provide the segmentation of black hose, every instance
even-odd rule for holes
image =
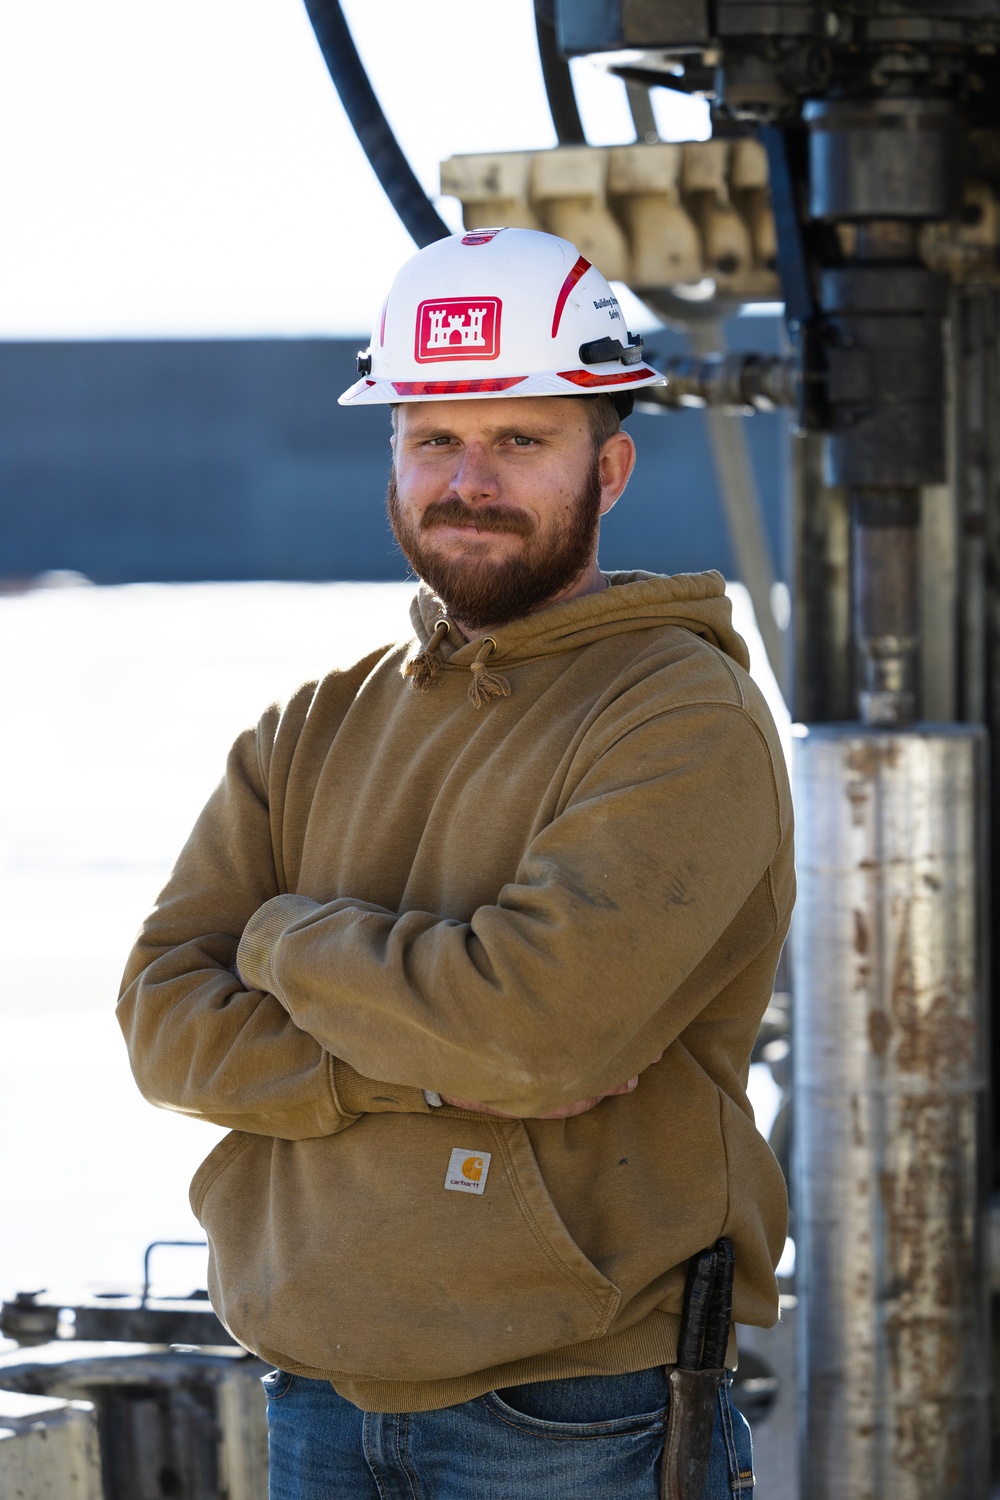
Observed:
[[[558,51],[551,0],[536,0],[535,15],[539,54],[547,98],[559,145],[587,144],[575,96],[569,64]]]
[[[452,233],[424,191],[399,145],[374,93],[337,0],[305,0],[305,6],[323,56],[348,118],[384,192],[413,240],[421,248]]]

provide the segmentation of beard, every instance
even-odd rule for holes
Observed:
[[[599,525],[602,484],[597,454],[567,519],[553,536],[540,537],[535,521],[524,512],[510,507],[483,503],[471,506],[454,497],[429,506],[416,524],[401,514],[394,468],[390,474],[386,501],[389,520],[397,543],[415,572],[443,602],[449,615],[477,631],[489,626],[500,626],[531,612],[565,590],[582,574],[594,555]],[[479,532],[503,532],[524,538],[524,544],[512,556],[491,562],[471,555],[441,556],[429,545],[429,536],[437,526],[474,525]]]

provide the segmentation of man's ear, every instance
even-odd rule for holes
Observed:
[[[635,444],[627,432],[620,430],[607,439],[600,452],[598,463],[601,481],[601,499],[599,513],[603,515],[609,512],[625,489],[636,460]]]

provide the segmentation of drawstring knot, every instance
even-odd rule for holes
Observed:
[[[469,687],[469,698],[475,708],[480,709],[490,698],[510,696],[510,685],[505,677],[488,669],[485,661],[497,648],[495,640],[488,636],[470,666],[472,677]]]
[[[473,706],[478,709],[492,698],[510,696],[510,685],[506,678],[486,667],[487,660],[498,647],[493,637],[486,637],[470,666],[471,679],[468,695]],[[442,669],[439,650],[450,631],[450,622],[442,615],[435,622],[433,632],[425,648],[405,664],[404,673],[418,690],[426,690],[436,681]]]
[[[443,615],[435,621],[434,629],[426,647],[405,665],[404,675],[412,679],[415,689],[427,690],[438,676],[441,670],[441,663],[438,650],[450,631],[450,623]]]

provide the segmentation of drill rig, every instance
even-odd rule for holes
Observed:
[[[720,134],[751,130],[767,152],[778,271],[800,378],[799,427],[820,436],[822,473],[800,483],[792,703],[798,729],[794,757],[801,890],[793,950],[795,1069],[794,1191],[800,1317],[801,1445],[811,1493],[821,1496],[935,1497],[988,1494],[990,1441],[988,1272],[984,1244],[989,1070],[985,957],[990,845],[986,816],[987,733],[997,717],[994,460],[996,259],[992,233],[981,230],[994,211],[1000,6],[990,1],[872,0],[836,6],[803,3],[623,4],[560,6],[556,16],[563,51],[605,52],[630,83],[653,84],[657,69],[673,69],[672,84],[709,93]],[[921,640],[930,647],[936,671],[921,671]],[[922,522],[944,545],[921,545]],[[981,231],[978,255],[963,228]]]

